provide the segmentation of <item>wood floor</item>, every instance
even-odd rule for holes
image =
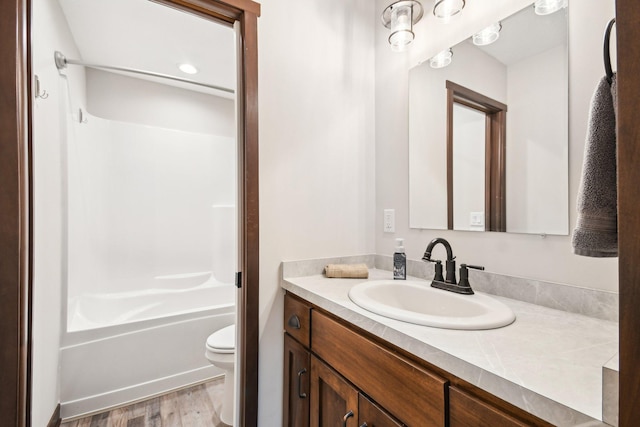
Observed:
[[[63,423],[61,427],[224,427],[228,426],[220,421],[219,416],[223,391],[223,377],[203,384],[174,392],[128,406],[114,409],[107,412],[76,420]]]

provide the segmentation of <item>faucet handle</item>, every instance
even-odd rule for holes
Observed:
[[[471,268],[480,270],[484,270],[484,266],[479,266],[463,264],[460,264],[460,280],[458,286],[465,289],[465,293],[470,294],[474,294],[468,279],[468,268]]]
[[[434,260],[435,264],[435,270],[434,281],[444,282],[442,261],[438,260]]]

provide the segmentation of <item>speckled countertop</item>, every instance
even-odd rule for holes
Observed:
[[[366,279],[327,279],[323,274],[282,279],[283,288],[353,324],[539,417],[559,426],[587,426],[605,425],[594,420],[602,420],[602,368],[618,351],[618,323],[562,311],[502,297],[492,296],[512,308],[516,315],[516,321],[507,327],[481,331],[463,331],[433,328],[393,320],[367,311],[354,304],[348,297],[349,289]],[[368,280],[391,279],[390,271],[372,269]]]

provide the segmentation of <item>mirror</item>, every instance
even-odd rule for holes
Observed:
[[[566,9],[546,16],[536,15],[531,5],[501,21],[500,35],[497,41],[485,46],[475,46],[470,37],[452,48],[453,56],[450,64],[442,68],[431,68],[427,60],[409,71],[409,142],[410,228],[441,229],[568,235],[568,35]]]

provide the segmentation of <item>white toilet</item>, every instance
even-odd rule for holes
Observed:
[[[232,426],[234,413],[234,386],[235,342],[235,334],[236,330],[235,325],[230,325],[215,332],[208,337],[206,343],[206,350],[205,354],[210,363],[223,370],[225,375],[224,384],[224,395],[220,417],[221,421],[226,424]]]

